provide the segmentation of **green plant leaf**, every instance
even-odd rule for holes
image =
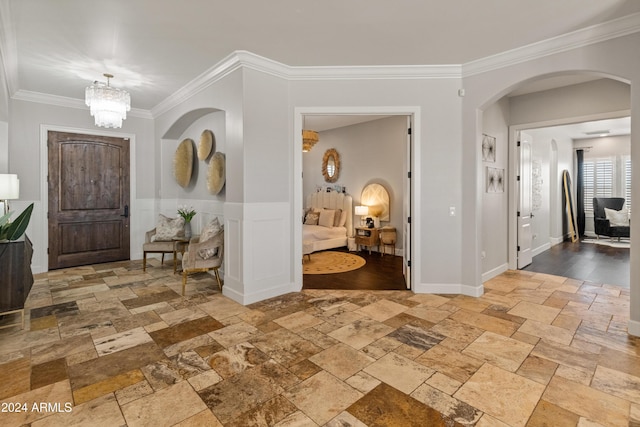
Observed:
[[[22,236],[26,230],[29,223],[34,204],[32,202],[7,228],[7,234],[6,238],[9,240],[16,240]]]
[[[0,227],[7,223],[9,219],[13,212],[11,211],[1,217],[0,218]]]

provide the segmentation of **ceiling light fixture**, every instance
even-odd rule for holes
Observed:
[[[310,130],[304,130],[302,131],[303,141],[303,152],[309,152],[318,141],[319,139],[318,132]]]
[[[108,128],[121,128],[123,119],[126,119],[126,114],[130,109],[130,94],[124,90],[110,87],[109,80],[115,76],[106,73],[102,75],[107,78],[107,83],[96,81],[85,90],[85,104],[90,107],[90,114],[94,117],[96,126]]]

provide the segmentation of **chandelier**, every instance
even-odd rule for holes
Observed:
[[[302,131],[303,141],[303,152],[307,152],[311,150],[313,146],[319,141],[318,132],[310,130],[304,130]]]
[[[130,110],[130,94],[124,90],[110,87],[109,80],[114,76],[106,73],[102,75],[107,78],[107,83],[96,81],[85,90],[85,104],[90,107],[90,114],[94,117],[96,126],[108,128],[121,128],[123,119],[126,119],[126,112]]]

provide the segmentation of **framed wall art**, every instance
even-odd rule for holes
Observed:
[[[484,162],[495,162],[496,158],[496,138],[485,134],[483,134],[482,143],[482,158]]]

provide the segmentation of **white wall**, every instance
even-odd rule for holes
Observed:
[[[509,113],[509,99],[504,97],[486,109],[483,114],[482,133],[496,138],[495,162],[482,162],[481,176],[482,196],[482,225],[481,229],[482,235],[482,264],[483,282],[507,270],[508,266],[507,235],[508,182],[505,180],[505,191],[501,193],[486,193],[486,167],[505,169],[505,179],[508,172],[508,135]]]
[[[8,143],[8,122],[0,121],[0,173],[9,173]]]
[[[404,165],[406,155],[407,121],[405,116],[395,116],[326,131],[319,132],[319,141],[310,152],[303,153],[303,193],[305,197],[316,190],[317,186],[327,186],[340,185],[346,187],[347,193],[353,197],[354,206],[360,204],[361,192],[367,184],[378,183],[386,188],[390,198],[390,221],[382,221],[381,226],[389,225],[396,228],[398,236],[397,248],[402,248],[403,202],[406,172]],[[322,173],[322,163],[324,152],[334,147],[340,155],[341,167],[338,181],[333,184],[325,182]],[[354,224],[359,224],[360,217],[354,217]]]

